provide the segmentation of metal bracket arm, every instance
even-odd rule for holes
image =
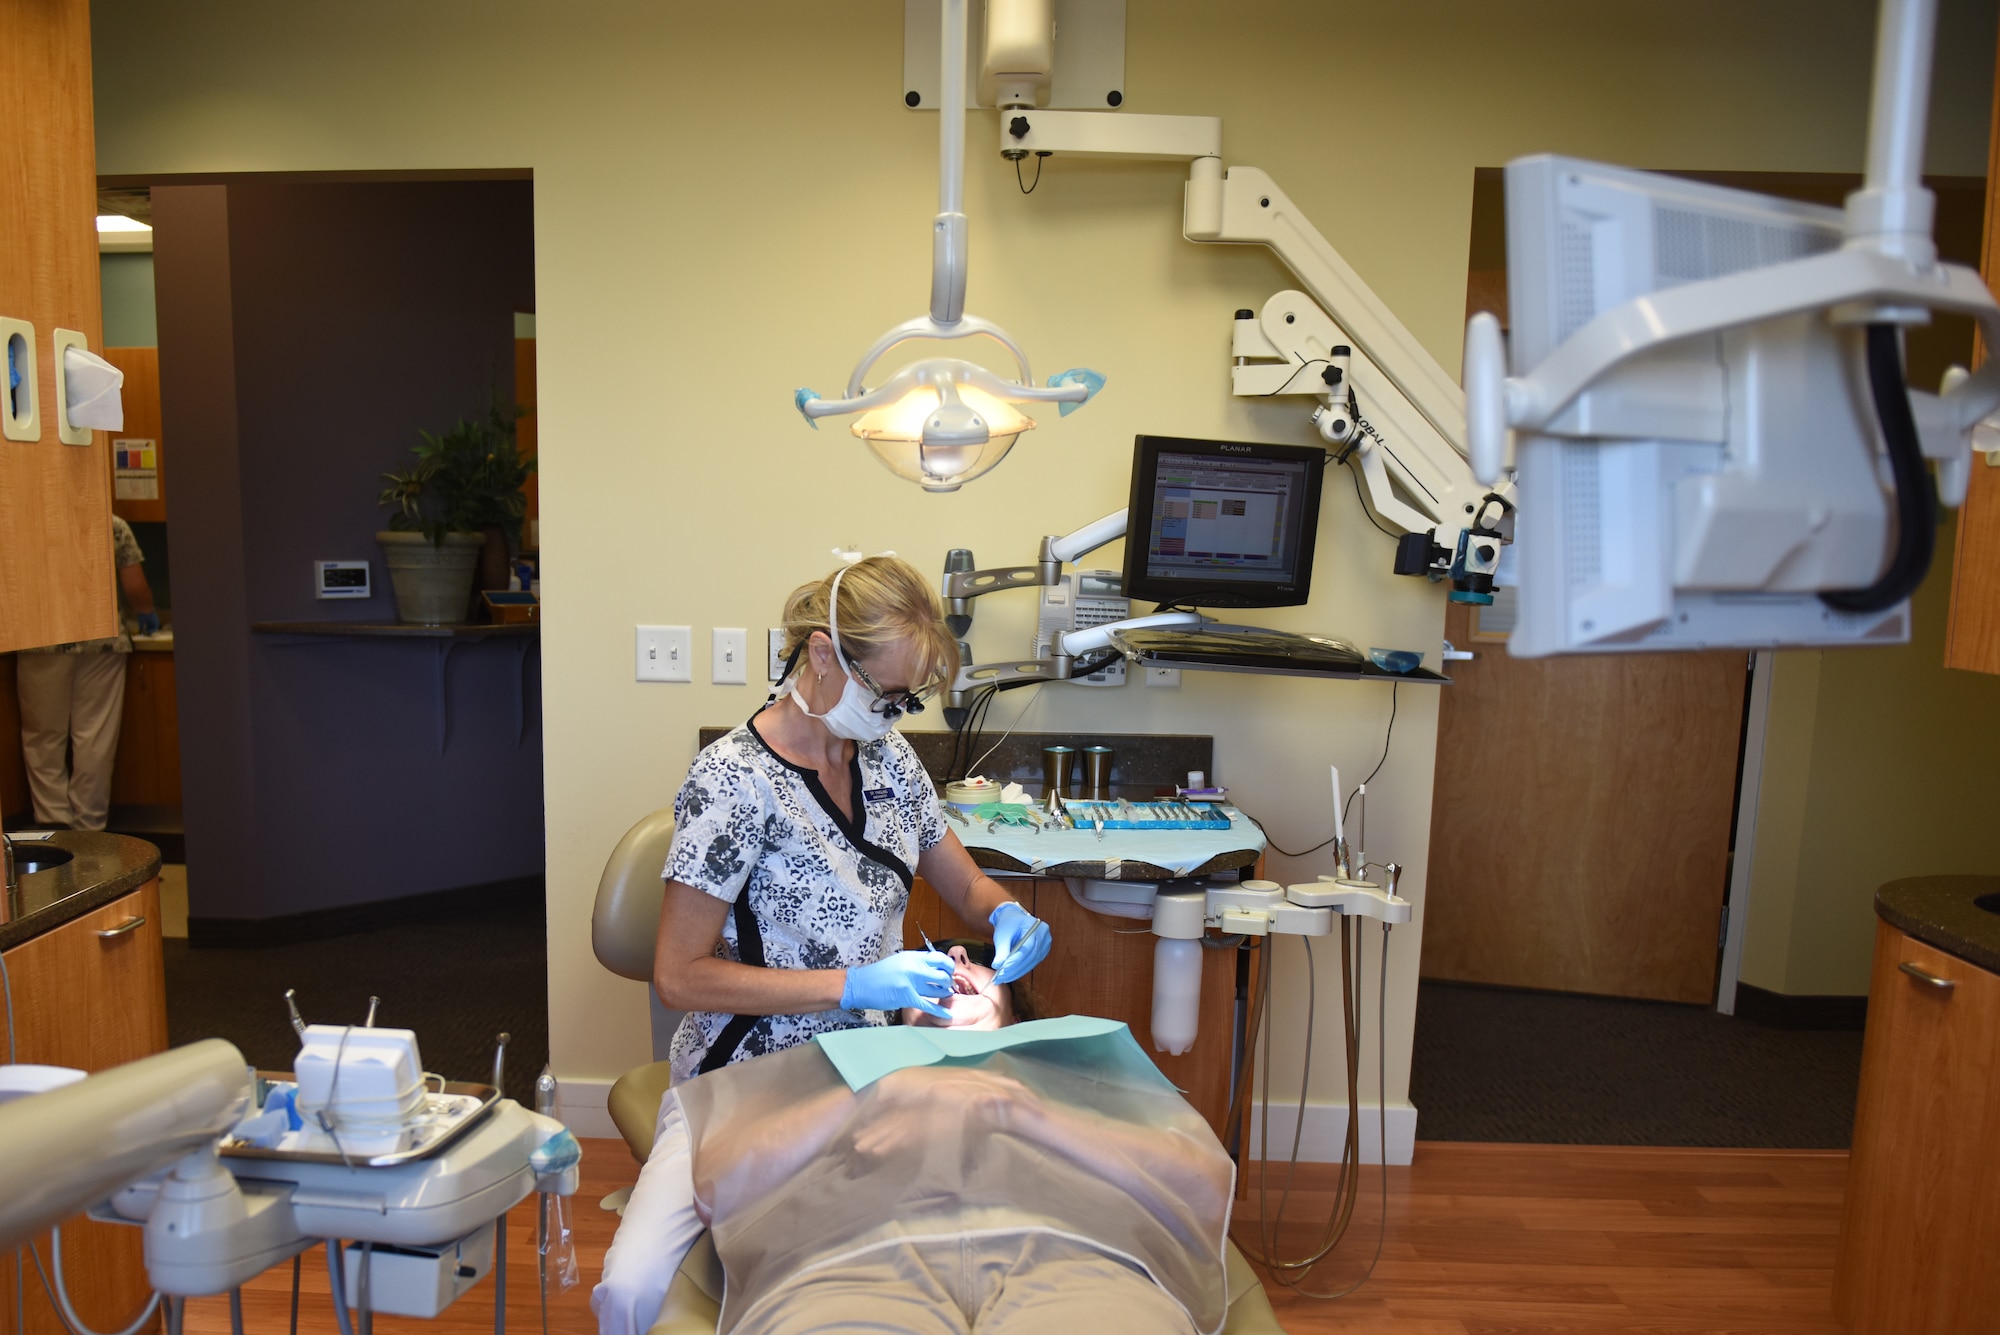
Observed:
[[[1563,343],[1527,375],[1509,378],[1496,388],[1503,396],[1506,424],[1519,430],[1546,431],[1553,419],[1608,372],[1645,351],[1681,339],[1720,332],[1768,320],[1844,307],[1907,304],[1973,316],[1989,341],[2000,340],[2000,308],[1975,271],[1949,263],[1920,274],[1902,262],[1865,250],[1843,250],[1650,293],[1602,313]],[[1960,431],[1966,431],[2000,406],[2000,363],[1989,361],[1942,397]]]

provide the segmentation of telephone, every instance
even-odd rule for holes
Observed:
[[[1048,657],[1055,637],[1073,630],[1084,629],[1127,619],[1130,615],[1130,600],[1123,596],[1121,571],[1087,570],[1063,575],[1059,584],[1042,587],[1032,654],[1036,658]],[[1088,675],[1071,678],[1071,684],[1094,686],[1122,686],[1126,679],[1126,665],[1122,655]]]

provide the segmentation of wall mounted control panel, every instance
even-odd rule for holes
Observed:
[[[372,596],[370,577],[370,563],[365,560],[323,560],[314,562],[315,595],[319,599],[365,599]]]

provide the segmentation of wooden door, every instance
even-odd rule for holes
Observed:
[[[1975,454],[1969,495],[1959,518],[1944,666],[2000,674],[2000,470]],[[1989,287],[2000,292],[2000,229],[1996,229],[1996,210],[2000,210],[2000,84],[1996,84],[1987,181],[1987,203],[1980,269]],[[1975,336],[1974,365],[1991,353],[1982,337]]]
[[[180,749],[174,652],[143,650],[129,654],[121,726],[113,773],[110,803],[120,807],[177,807],[181,805]]]
[[[58,327],[83,333],[94,350],[102,344],[99,265],[94,224],[96,193],[88,0],[40,0],[7,5],[0,26],[0,124],[7,136],[7,151],[0,155],[0,234],[8,249],[0,268],[0,315],[32,323],[40,427],[38,440],[0,440],[0,651],[108,636],[117,632],[110,524],[110,477],[105,433],[93,432],[87,446],[62,443],[56,414],[54,332]]]
[[[158,881],[150,881],[133,893],[5,953],[14,1000],[19,1062],[77,1067],[93,1073],[166,1050],[167,1037]],[[138,1228],[97,1223],[77,1217],[62,1224],[67,1288],[83,1323],[98,1331],[123,1330],[151,1292],[143,1266],[142,1233]],[[62,1335],[64,1327],[29,1265],[24,1335]],[[0,1333],[13,1331],[15,1306],[13,1265],[0,1266]],[[46,1234],[35,1241],[46,1266],[50,1260]],[[99,934],[124,927],[137,917],[145,923],[110,937]]]
[[[2000,977],[1922,943],[1885,923],[1878,924],[1861,1082],[1836,1278],[1835,1305],[1850,1330],[1880,1335],[1989,1331],[2000,1321],[2000,1142]],[[1952,986],[1939,987],[1900,971],[1905,962]]]
[[[1700,1003],[1713,998],[1749,657],[1743,651],[1513,659],[1499,643],[1482,643],[1474,661],[1451,664],[1454,683],[1442,691],[1422,953],[1422,975],[1444,980]],[[1447,615],[1446,637],[1462,647],[1470,641],[1468,608],[1454,604]]]

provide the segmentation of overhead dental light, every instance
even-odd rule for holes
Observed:
[[[1025,353],[1001,327],[964,311],[967,264],[967,220],[963,210],[965,79],[967,56],[967,0],[942,0],[939,211],[934,222],[930,312],[889,329],[855,366],[842,399],[828,401],[806,387],[795,391],[795,406],[816,427],[818,418],[858,414],[850,427],[892,472],[933,492],[949,492],[993,469],[1022,433],[1037,423],[1016,405],[1053,402],[1064,416],[1094,396],[1105,380],[1098,372],[1080,368],[1065,371],[1036,386]],[[910,363],[871,391],[863,380],[882,356],[907,341],[963,338],[983,334],[1012,353],[1019,379],[1007,381],[981,365],[962,359],[934,357]]]

